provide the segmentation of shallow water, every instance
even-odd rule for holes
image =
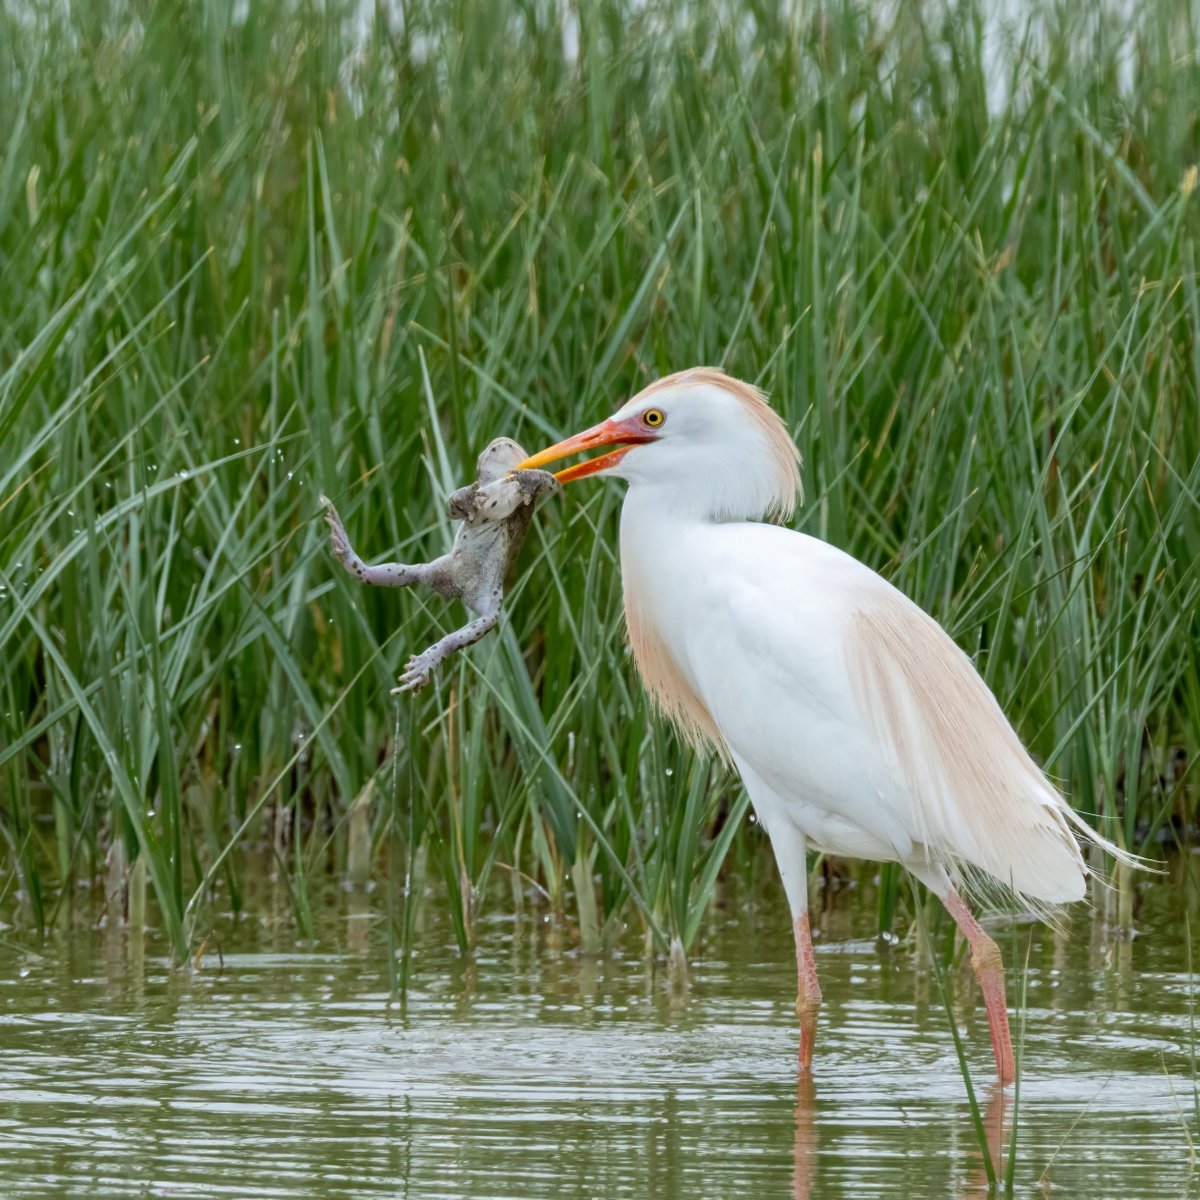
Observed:
[[[199,971],[182,972],[133,952],[121,935],[83,934],[38,953],[0,946],[0,1194],[18,1196],[629,1196],[965,1197],[987,1195],[982,1160],[936,979],[909,947],[881,948],[868,936],[872,916],[841,895],[824,919],[817,955],[825,996],[814,1088],[796,1087],[793,962],[786,914],[772,903],[717,918],[685,984],[634,955],[587,960],[542,917],[485,919],[474,964],[463,965],[429,904],[407,1005],[390,1002],[381,920],[335,911],[321,940],[339,953],[287,950],[290,932],[251,922]],[[1009,971],[1014,1008],[1025,985],[1024,1042],[1015,1174],[1017,1195],[1146,1198],[1196,1194],[1189,1142],[1196,1139],[1185,922],[1170,882],[1144,892],[1134,941],[1109,936],[1099,921],[1080,912],[1064,936],[1030,924],[1002,927],[998,935],[1008,960],[1029,958],[1028,972]],[[968,971],[951,975],[954,1003],[992,1143],[1007,1141],[1013,1106],[992,1087],[987,1025]]]

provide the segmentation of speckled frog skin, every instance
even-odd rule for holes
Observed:
[[[347,572],[366,583],[390,587],[408,587],[419,583],[446,597],[460,599],[477,617],[410,659],[394,693],[415,692],[428,683],[434,670],[450,655],[479,640],[498,623],[503,601],[505,582],[526,537],[535,504],[541,497],[561,490],[552,473],[539,470],[513,471],[514,466],[529,456],[510,438],[497,438],[486,447],[477,460],[477,481],[452,493],[448,501],[449,516],[462,520],[450,551],[432,562],[421,564],[384,563],[372,566],[365,563],[351,547],[339,515],[330,501],[322,497],[330,529],[332,552]]]

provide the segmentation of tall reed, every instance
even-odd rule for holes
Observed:
[[[632,921],[653,948],[692,944],[724,870],[770,868],[734,777],[693,757],[651,713],[621,647],[615,487],[578,485],[539,517],[502,627],[398,713],[386,693],[407,655],[460,617],[417,595],[363,591],[331,565],[316,496],[333,496],[364,553],[416,559],[437,553],[452,532],[442,503],[496,433],[537,445],[593,421],[650,378],[686,364],[717,363],[768,388],[803,449],[808,497],[796,523],[862,556],[933,612],[972,654],[1033,749],[1106,833],[1132,848],[1195,821],[1183,749],[1200,747],[1200,301],[1196,287],[1198,37],[1190,4],[1166,0],[1125,18],[1036,1],[1006,30],[979,4],[661,5],[425,0],[393,7],[299,1],[33,6],[4,0],[0,29],[0,498],[0,821],[5,907],[34,928],[70,919],[79,880],[143,863],[159,924],[180,959],[197,946],[219,912],[241,908],[244,846],[273,845],[303,927],[312,882],[331,870],[394,874],[423,861],[444,880],[464,947],[490,880],[566,914],[594,950]]]

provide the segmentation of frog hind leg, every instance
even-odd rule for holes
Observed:
[[[332,503],[325,500],[325,515],[330,528],[331,548],[334,556],[347,572],[362,582],[376,586],[393,587],[408,587],[421,583],[445,594],[453,594],[450,585],[453,575],[448,554],[428,564],[407,564],[396,562],[369,565],[359,556],[350,543],[340,517]]]
[[[499,606],[493,611],[483,614],[442,638],[427,649],[409,660],[396,688],[392,689],[392,695],[418,691],[429,682],[433,672],[446,658],[478,641],[497,625],[500,613]]]

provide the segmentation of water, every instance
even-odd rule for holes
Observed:
[[[569,936],[538,916],[484,920],[474,963],[461,963],[432,904],[427,903],[408,1003],[390,1003],[382,922],[341,896],[324,919],[321,942],[338,952],[295,950],[288,925],[251,921],[198,971],[183,972],[133,950],[120,934],[80,933],[41,954],[0,945],[0,1194],[25,1197],[231,1196],[594,1197],[622,1196],[967,1197],[987,1194],[982,1161],[936,980],[908,945],[881,950],[869,936],[873,916],[852,893],[836,896],[817,951],[824,992],[814,1089],[797,1088],[794,981],[787,917],[779,906],[733,904],[715,922],[686,983],[631,953],[593,961],[571,952]],[[1193,990],[1177,884],[1167,881],[1143,893],[1135,941],[1108,936],[1100,922],[1080,912],[1065,936],[1020,923],[999,936],[1008,959],[1029,957],[1016,1173],[1018,1196],[1153,1198],[1197,1194],[1189,1143],[1196,1138],[1189,1011]],[[992,1143],[1006,1141],[1012,1113],[994,1088],[986,1022],[969,974],[953,975],[954,1001]]]

